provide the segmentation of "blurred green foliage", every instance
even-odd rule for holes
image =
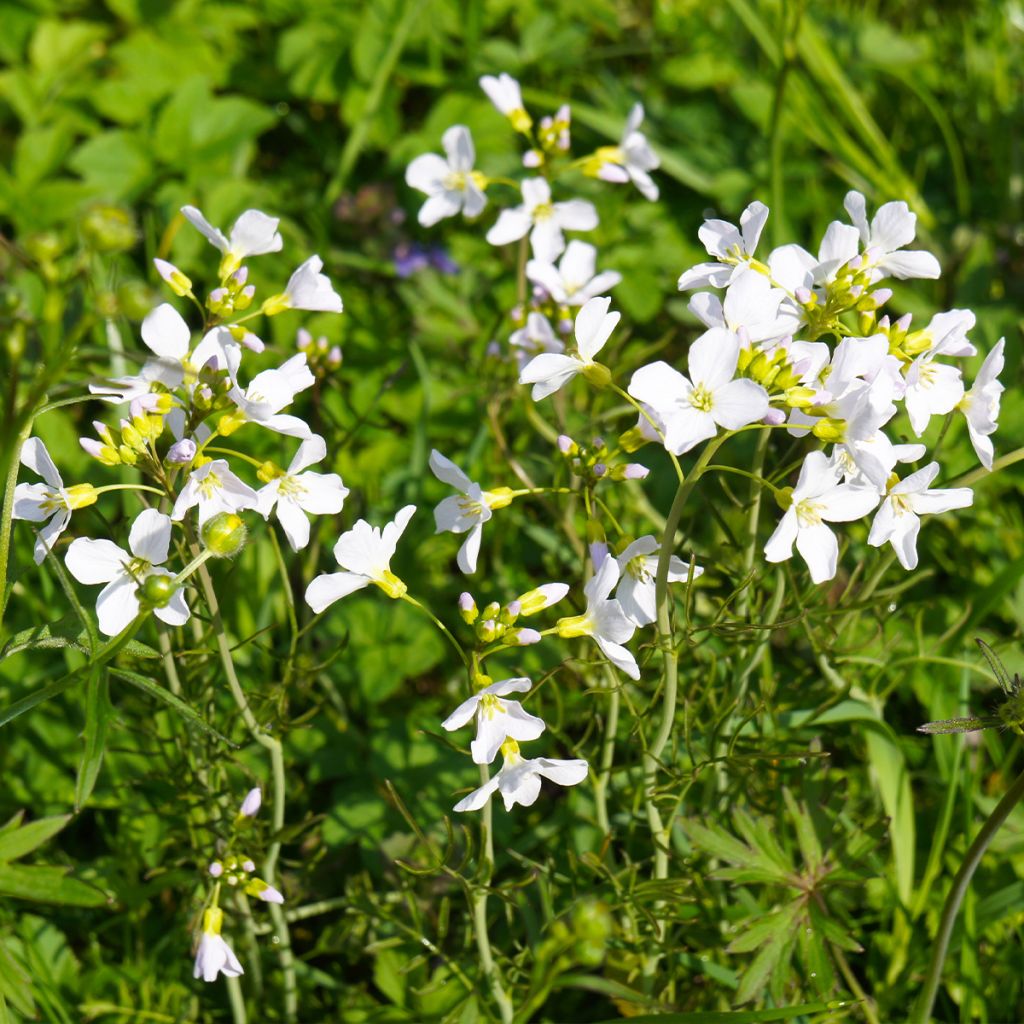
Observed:
[[[313,317],[307,326],[344,347],[343,370],[320,381],[305,407],[351,491],[343,517],[381,522],[406,500],[422,506],[395,566],[457,628],[452,538],[431,536],[428,507],[447,493],[425,471],[430,447],[447,452],[486,484],[508,473],[503,454],[546,480],[552,446],[534,434],[511,370],[485,354],[515,296],[514,266],[470,225],[424,233],[401,175],[456,120],[472,128],[481,166],[494,175],[516,169],[513,136],[475,84],[480,74],[506,70],[520,78],[532,110],[571,101],[580,149],[616,138],[629,105],[641,97],[662,163],[659,205],[601,192],[600,260],[625,276],[614,297],[629,328],[616,342],[678,358],[695,331],[675,277],[702,255],[695,231],[709,211],[733,219],[753,197],[772,205],[771,241],[814,244],[852,186],[876,202],[905,197],[919,213],[920,236],[944,264],[941,283],[896,288],[895,304],[921,318],[941,308],[973,308],[980,348],[1008,336],[1000,453],[1024,445],[1020,325],[1024,288],[1024,151],[1020,140],[1024,14],[1018,2],[693,2],[373,0],[369,3],[7,0],[0,7],[0,206],[4,399],[1,467],[38,404],[82,395],[86,382],[138,360],[137,324],[159,293],[152,256],[212,272],[212,253],[176,214],[191,202],[221,225],[251,205],[283,217],[286,251],[252,267],[257,281],[282,279],[305,252],[319,251],[347,304],[343,318]],[[527,1020],[596,1021],[670,1008],[681,1012],[869,998],[883,1021],[900,1019],[916,993],[946,886],[977,826],[1020,763],[1016,736],[988,731],[975,740],[914,735],[917,724],[987,707],[994,687],[970,640],[984,634],[1018,670],[1024,603],[1024,519],[1019,465],[979,482],[975,508],[928,524],[918,574],[890,574],[869,601],[856,596],[880,560],[855,536],[850,575],[824,594],[790,576],[767,657],[739,684],[735,651],[749,657],[761,641],[734,628],[726,612],[743,567],[721,538],[742,525],[741,501],[718,482],[688,536],[697,551],[724,551],[695,592],[681,710],[662,799],[683,802],[670,885],[655,888],[630,851],[645,828],[640,809],[614,800],[615,851],[604,849],[587,786],[496,818],[498,860],[492,934]],[[471,872],[474,831],[444,824],[468,763],[438,727],[456,692],[447,650],[413,610],[360,595],[291,644],[285,578],[299,594],[340,531],[320,522],[311,548],[281,572],[266,528],[236,562],[216,569],[243,679],[258,714],[285,734],[290,786],[283,883],[291,908],[332,900],[329,910],[293,921],[304,1022],[490,1020],[455,872]],[[0,833],[0,1020],[227,1021],[224,988],[192,983],[188,937],[209,845],[262,765],[254,748],[231,749],[137,688],[112,678],[106,756],[86,808],[70,820],[90,714],[85,688],[70,690],[2,727],[0,821],[29,810]],[[1018,948],[1024,893],[1024,811],[997,839],[955,933],[941,1019],[1019,1019],[1024,1010]],[[478,598],[506,601],[534,583],[578,577],[581,563],[543,507],[515,507],[489,539],[487,572],[470,585]],[[579,685],[543,685],[536,699],[564,756],[594,756],[606,701],[578,661],[565,670]],[[16,530],[3,642],[68,611],[53,568],[32,566],[30,532]],[[84,663],[72,646],[9,651],[0,663],[0,703],[4,708]],[[96,467],[77,445],[96,409],[73,404],[36,424],[69,480],[92,479]],[[672,906],[663,991],[645,990],[638,972],[655,902]],[[204,718],[243,741],[204,651],[186,669]],[[278,1020],[280,973],[272,949],[245,955],[259,1020]],[[422,241],[446,245],[460,273],[396,276],[395,249]],[[612,791],[636,790],[641,759],[623,728]],[[24,863],[4,853],[6,836],[53,825],[56,834]],[[950,477],[975,465],[959,425],[942,450]],[[664,513],[672,495],[659,458],[651,455],[650,504]],[[269,355],[292,352],[297,317],[273,320]],[[538,679],[553,666],[545,652],[525,650],[508,667]],[[788,570],[761,573],[764,613]],[[83,518],[93,536],[123,527],[122,516]],[[862,1018],[858,1006],[807,1013],[805,1019]],[[148,678],[160,674],[137,650],[131,664]],[[741,871],[765,856],[775,867],[756,877]],[[209,791],[195,771],[212,765]]]

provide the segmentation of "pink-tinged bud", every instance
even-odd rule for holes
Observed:
[[[166,458],[166,462],[177,464],[186,464],[191,462],[195,456],[197,449],[195,441],[188,439],[183,439],[173,444],[168,451]]]
[[[140,398],[135,398],[130,402],[129,409],[130,415],[133,420],[144,415],[146,411]]]
[[[590,557],[596,571],[599,570],[604,561],[608,556],[608,544],[604,541],[594,541],[589,544],[588,548]]]
[[[240,287],[245,285],[248,277],[248,267],[242,266],[231,275],[233,281],[235,285]]]
[[[343,360],[342,351],[339,346],[333,346],[329,351],[327,357],[327,362],[332,368],[341,365]]]
[[[912,321],[912,314],[906,313],[895,322],[894,327],[899,330],[904,332],[908,330]]]
[[[505,610],[507,615],[513,618],[517,617],[521,614],[522,608],[522,603],[517,599],[507,604]]]
[[[91,456],[95,458],[100,458],[100,454],[103,446],[99,441],[89,438],[80,438],[79,441],[81,447]]]
[[[591,445],[594,450],[599,450],[605,447],[605,440],[601,437],[594,437],[592,440],[592,445]]]
[[[535,285],[532,290],[532,298],[537,303],[542,303],[546,301],[548,297],[546,289],[538,285]]]
[[[521,321],[524,316],[524,311],[522,305],[515,305],[510,312],[510,317],[515,321]]]
[[[218,287],[209,294],[209,302],[212,304],[219,304],[223,302],[227,296],[226,288]]]
[[[206,402],[212,401],[213,395],[211,388],[208,385],[204,384],[196,389],[196,395],[202,400]],[[216,357],[212,357],[210,362],[216,365]]]
[[[564,455],[571,455],[577,447],[575,442],[567,435],[562,434],[558,436],[557,443],[560,452]]]
[[[537,630],[529,628],[517,629],[514,635],[515,643],[520,646],[525,646],[535,644],[540,642],[542,638],[541,634]]]
[[[860,269],[863,264],[863,260],[862,256],[858,254],[858,255],[850,259],[846,264],[848,268],[855,271]]]
[[[306,328],[301,328],[297,331],[296,342],[296,348],[300,351],[306,350],[313,342],[312,336]]]
[[[215,878],[219,877],[223,874],[224,868],[220,861],[214,861],[209,866],[208,870],[210,875]]]
[[[771,408],[763,417],[762,422],[768,425],[775,426],[780,425],[785,422],[786,417],[783,410]]]
[[[850,288],[850,294],[853,299],[859,299],[863,293],[864,289],[862,285],[855,285]]]
[[[501,346],[497,340],[491,340],[486,349],[486,354],[488,358],[500,358],[502,351]]]
[[[242,862],[242,868],[247,872],[251,872],[255,870],[255,864],[250,858]]]
[[[328,350],[329,342],[325,336],[320,336],[317,340],[316,346],[319,353],[324,353]]]
[[[593,473],[595,477],[600,478],[605,476],[607,472],[607,466],[603,463],[596,463],[593,467]]]
[[[559,332],[564,335],[568,335],[572,333],[575,325],[573,320],[567,318],[563,318],[558,321],[557,327]]]
[[[283,904],[284,900],[282,894],[274,887],[264,883],[264,887],[257,893],[257,897],[264,902],[279,904]]]
[[[807,287],[799,287],[794,294],[796,299],[801,305],[805,305],[811,300],[812,292]]]
[[[263,352],[265,348],[264,342],[257,336],[251,332],[246,331],[242,337],[241,344],[251,351],[258,354]]]
[[[476,604],[474,599],[471,594],[467,592],[463,592],[460,596],[458,602],[460,611],[467,612],[476,608]]]
[[[623,479],[630,480],[641,480],[646,478],[650,472],[649,468],[639,464],[629,463],[623,469]]]
[[[240,295],[250,302],[254,296],[256,291],[255,286],[251,285],[247,285],[241,291]]]
[[[888,330],[890,326],[890,319],[887,313],[881,317],[878,321],[878,327],[882,330]]]
[[[255,787],[248,792],[244,799],[239,811],[239,816],[248,817],[252,817],[256,815],[260,808],[262,800],[261,791],[260,787]]]
[[[882,288],[874,291],[871,296],[874,301],[876,308],[880,307],[889,301],[892,297],[893,293],[891,289],[887,288]]]
[[[541,155],[538,151],[530,149],[523,157],[523,166],[529,168],[537,168],[542,164]]]

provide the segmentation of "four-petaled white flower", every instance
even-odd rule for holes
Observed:
[[[507,117],[516,131],[523,132],[528,131],[532,122],[523,104],[519,82],[503,71],[497,77],[489,75],[482,76],[479,80],[479,84],[498,111]]]
[[[935,360],[935,349],[923,353],[914,360],[907,369],[904,402],[913,430],[920,437],[933,415],[944,415],[958,406],[964,396],[962,374],[959,368]]]
[[[679,277],[678,288],[682,290],[706,286],[725,287],[741,271],[750,265],[769,212],[768,208],[761,202],[755,201],[748,205],[741,215],[738,228],[729,222],[717,219],[707,219],[698,231],[698,235],[708,254],[716,258],[715,262],[702,263],[687,270]]]
[[[256,491],[239,479],[230,469],[226,460],[218,459],[206,463],[192,471],[185,485],[179,493],[172,509],[170,519],[180,521],[192,507],[198,505],[200,527],[213,516],[221,512],[236,513],[244,509],[252,509],[257,506],[258,498]]]
[[[887,202],[877,210],[869,225],[867,218],[865,197],[857,191],[851,191],[845,196],[844,205],[859,233],[869,266],[898,279],[921,278],[932,279],[940,277],[940,267],[936,258],[928,251],[906,251],[902,248],[914,240],[916,232],[916,216],[903,201]]]
[[[21,449],[20,462],[43,479],[44,483],[20,483],[15,487],[12,518],[35,523],[46,522],[46,526],[41,529],[34,545],[34,561],[40,565],[62,532],[67,528],[73,510],[95,503],[96,491],[89,483],[65,487],[62,478],[44,444],[39,438],[31,437],[26,440]]]
[[[664,446],[676,455],[687,452],[702,441],[715,436],[719,427],[735,430],[762,419],[769,409],[769,398],[763,387],[748,379],[734,379],[740,351],[740,343],[736,335],[722,328],[712,328],[699,337],[691,346],[688,358],[689,379],[661,360],[645,366],[634,373],[628,389],[630,395],[654,411],[664,430]]]
[[[584,780],[588,773],[588,763],[581,759],[566,760],[542,758],[525,759],[520,755],[518,745],[514,740],[507,740],[502,746],[503,766],[491,779],[457,803],[454,808],[457,813],[482,809],[495,791],[500,792],[507,812],[517,804],[530,807],[536,800],[540,792],[542,777],[564,786],[576,785]]]
[[[207,982],[214,982],[220,972],[226,977],[237,977],[245,973],[235,954],[220,934],[224,914],[219,907],[211,907],[204,912],[203,931],[196,954],[194,968],[194,978],[202,978]]]
[[[992,470],[994,449],[990,436],[997,430],[1001,397],[1004,387],[997,378],[1004,368],[1004,351],[1005,339],[1001,338],[986,357],[972,386],[960,402],[959,407],[965,416],[971,441],[978,458],[987,469]]]
[[[557,266],[553,262],[536,259],[529,260],[526,266],[527,277],[535,284],[543,288],[556,303],[571,306],[581,306],[591,299],[605,295],[622,280],[621,274],[615,271],[596,272],[597,249],[588,243],[575,239],[570,241]]]
[[[268,471],[273,474],[268,483],[257,492],[256,510],[266,519],[275,508],[277,516],[293,550],[298,551],[309,543],[310,527],[307,515],[331,515],[339,513],[349,492],[343,485],[341,477],[335,473],[324,474],[305,471],[310,466],[322,461],[326,456],[326,445],[322,437],[315,435],[303,441],[287,469],[283,471],[274,467]]]
[[[484,176],[473,169],[475,154],[472,138],[469,129],[462,125],[454,125],[446,130],[441,140],[447,159],[432,153],[424,154],[414,159],[407,168],[405,178],[407,185],[426,194],[427,198],[418,214],[419,223],[428,228],[444,218],[453,216],[460,212],[470,218],[478,216],[488,202],[483,190],[486,183]]]
[[[607,384],[611,377],[607,368],[595,362],[595,357],[605,344],[620,319],[619,312],[609,313],[610,299],[601,297],[589,300],[580,310],[575,319],[575,335],[577,343],[577,354],[571,355],[547,352],[535,356],[521,371],[519,379],[520,384],[533,384],[532,397],[536,402],[557,391],[578,374],[582,373],[599,385]]]
[[[292,273],[284,293],[287,298],[289,308],[300,310],[341,313],[343,309],[342,298],[334,290],[329,278],[322,273],[323,262],[319,256],[313,254]]]
[[[618,147],[605,147],[599,150],[597,155],[601,162],[597,177],[610,182],[621,183],[632,182],[646,199],[653,201],[658,200],[659,188],[648,173],[657,168],[660,162],[645,136],[639,129],[644,119],[644,109],[641,103],[636,103],[630,112]]]
[[[589,201],[576,199],[560,202],[552,202],[550,186],[544,178],[530,178],[522,182],[523,205],[501,211],[497,221],[487,233],[486,238],[490,244],[501,246],[520,239],[529,233],[534,257],[541,261],[550,263],[560,255],[565,245],[563,230],[585,231],[594,229],[598,223],[597,211]]]
[[[587,605],[583,615],[559,619],[555,626],[559,635],[566,638],[588,636],[594,639],[600,649],[610,661],[634,680],[640,679],[640,671],[634,656],[622,645],[634,636],[636,624],[628,617],[618,600],[610,599],[610,594],[618,582],[620,574],[619,563],[613,558],[606,556],[584,589]]]
[[[508,342],[517,349],[516,355],[521,370],[535,355],[545,352],[560,353],[564,351],[564,343],[555,333],[547,317],[536,311],[528,313],[526,325],[512,333]]]
[[[477,723],[477,734],[471,745],[472,760],[478,764],[491,764],[501,746],[509,737],[520,742],[536,739],[546,729],[543,720],[526,712],[518,702],[502,699],[512,692],[527,693],[533,685],[528,678],[519,677],[492,683],[462,703],[441,724],[446,731],[452,731],[465,727],[475,716]]]
[[[810,569],[812,581],[818,583],[834,578],[838,563],[838,540],[826,523],[852,521],[860,518],[877,506],[880,497],[875,489],[839,482],[843,468],[838,462],[830,461],[823,452],[815,451],[806,457],[791,496],[791,503],[765,547],[765,557],[770,562],[781,562],[791,557],[794,543]]]
[[[109,636],[120,634],[140,613],[139,590],[149,576],[172,577],[172,573],[161,567],[168,557],[172,526],[169,517],[153,509],[146,509],[136,518],[129,533],[130,554],[108,539],[78,538],[69,546],[65,560],[69,572],[80,582],[87,585],[107,584],[97,597],[97,614],[100,631]],[[182,590],[178,588],[172,592],[165,606],[153,608],[154,614],[165,623],[174,626],[184,625],[190,615]]]
[[[621,573],[615,596],[625,614],[638,626],[642,627],[655,622],[657,617],[656,598],[656,579],[660,548],[660,544],[653,535],[645,535],[631,542],[616,558]],[[689,578],[689,564],[673,554],[669,562],[667,582],[686,582]],[[702,567],[694,565],[693,579],[697,579],[705,571]]]
[[[908,570],[916,569],[918,562],[916,543],[920,527],[920,515],[939,513],[970,506],[973,502],[973,491],[969,488],[938,489],[928,490],[939,472],[939,463],[933,462],[889,488],[874,518],[868,539],[870,545],[880,547],[887,541],[891,543],[901,565]]]
[[[281,434],[306,439],[312,437],[312,431],[306,422],[298,417],[282,414],[281,410],[292,403],[296,394],[314,385],[316,379],[308,366],[306,352],[300,352],[287,360],[279,367],[262,371],[255,376],[244,391],[235,382],[228,395],[238,408],[242,421],[250,421]],[[222,423],[221,432],[226,433],[227,429]]]
[[[334,555],[343,572],[318,575],[308,586],[305,593],[306,602],[318,613],[336,601],[373,583],[394,599],[400,598],[407,592],[407,585],[390,570],[390,561],[394,554],[399,540],[416,509],[415,505],[406,505],[396,515],[394,520],[381,529],[372,526],[364,520],[360,520],[336,542]]]
[[[225,255],[224,273],[232,273],[248,257],[280,251],[283,243],[281,235],[277,231],[279,220],[254,209],[247,210],[237,218],[228,237],[208,222],[200,210],[192,206],[183,206],[180,211],[188,221]]]
[[[507,487],[494,492],[484,491],[479,484],[474,482],[454,463],[436,450],[432,450],[429,461],[430,469],[438,479],[461,492],[461,496],[452,496],[439,503],[434,510],[436,532],[469,533],[458,553],[457,562],[462,573],[473,574],[476,570],[483,526],[491,517],[494,509],[506,507],[512,501]]]

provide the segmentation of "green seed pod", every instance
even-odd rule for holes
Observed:
[[[233,513],[221,512],[209,519],[201,529],[201,538],[204,546],[218,557],[232,557],[240,552],[246,541],[247,535],[247,528],[242,518]]]
[[[138,592],[139,598],[144,605],[153,608],[161,608],[166,607],[177,588],[173,581],[172,577],[154,573],[145,578]]]

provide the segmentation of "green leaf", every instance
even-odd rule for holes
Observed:
[[[37,848],[59,832],[71,818],[71,814],[37,819],[12,830],[6,827],[0,834],[0,862],[7,862],[16,859]],[[20,821],[20,814],[13,820]]]
[[[149,182],[153,173],[152,163],[147,146],[139,136],[132,132],[124,130],[111,130],[98,135],[86,141],[73,153],[68,162],[71,168],[107,199],[122,200],[134,198]]]
[[[793,934],[796,925],[794,919],[787,928],[778,930],[771,940],[764,946],[743,973],[735,998],[736,1003],[740,1004],[751,1001],[760,993],[767,983],[770,975],[779,963]]]
[[[87,634],[79,629],[76,616],[69,615],[52,623],[32,627],[18,632],[10,637],[0,650],[0,660],[26,650],[41,649],[57,649],[69,647],[88,653],[90,649],[87,640]],[[158,659],[162,656],[157,650],[139,641],[131,640],[122,647],[123,652],[135,658],[148,659]]]
[[[793,902],[779,911],[760,918],[741,935],[732,941],[727,948],[728,953],[750,953],[780,932],[791,928],[795,919],[802,911],[802,902]]]
[[[72,673],[36,690],[32,693],[10,705],[0,712],[0,728],[40,704],[62,693],[74,685],[77,680],[78,673]]]
[[[30,975],[14,958],[4,944],[0,941],[0,1009],[2,1009],[4,1000],[8,1001],[25,1017],[36,1018],[37,1012],[32,994],[31,979]],[[13,1019],[7,1016],[7,1020]]]
[[[0,864],[0,895],[39,902],[86,907],[102,905],[109,901],[101,890],[68,876],[69,868],[49,866],[30,866],[11,864]]]
[[[86,717],[84,733],[84,747],[76,778],[75,795],[75,811],[79,811],[86,803],[94,788],[104,757],[108,728],[113,712],[109,699],[108,672],[104,669],[96,669],[90,677],[86,689]]]

